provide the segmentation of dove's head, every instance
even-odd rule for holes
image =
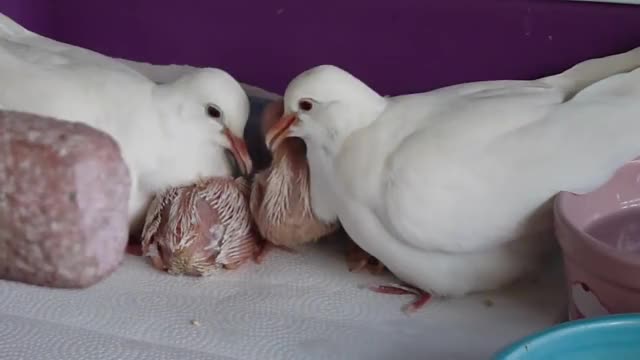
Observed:
[[[231,152],[242,172],[246,174],[251,172],[252,164],[244,138],[244,131],[249,115],[250,106],[248,96],[237,81],[225,71],[212,68],[203,68],[184,75],[172,83],[164,84],[157,87],[160,98],[166,105],[160,106],[165,110],[164,118],[168,120],[167,129],[172,134],[182,134],[192,145],[218,146]]]
[[[267,145],[273,152],[286,137],[300,137],[307,142],[311,141],[324,147],[329,147],[337,151],[344,140],[355,131],[370,124],[383,110],[386,105],[386,100],[361,81],[342,69],[331,65],[321,65],[306,71],[299,75],[290,82],[285,92],[284,99],[284,114],[276,123],[269,128],[266,134]]]

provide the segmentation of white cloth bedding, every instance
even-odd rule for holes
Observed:
[[[418,313],[408,316],[401,312],[402,305],[410,301],[412,297],[376,294],[359,287],[388,280],[366,274],[348,273],[341,250],[333,244],[319,244],[294,254],[273,250],[262,265],[250,263],[236,271],[205,278],[175,277],[155,270],[142,258],[128,255],[120,269],[101,283],[85,290],[57,290],[0,280],[0,358],[37,360],[176,359],[257,359],[488,359],[493,352],[510,342],[553,323],[564,313],[564,289],[558,272],[537,284],[522,285],[507,291],[453,300],[435,300]]]

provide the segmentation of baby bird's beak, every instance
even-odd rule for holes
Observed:
[[[243,175],[247,175],[251,173],[252,169],[252,161],[249,155],[247,147],[245,142],[243,138],[238,137],[233,134],[226,128],[224,131],[225,136],[228,138],[230,145],[230,149]]]

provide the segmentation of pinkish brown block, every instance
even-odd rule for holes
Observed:
[[[0,111],[0,278],[44,286],[68,288],[81,288],[93,285],[113,272],[122,260],[128,237],[128,203],[130,187],[130,176],[117,144],[109,135],[85,125],[23,113]]]

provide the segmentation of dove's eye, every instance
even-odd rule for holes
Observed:
[[[208,116],[212,118],[217,120],[221,118],[222,114],[222,113],[219,108],[214,105],[210,104],[209,103],[206,107],[206,112]]]
[[[303,111],[309,111],[313,108],[313,104],[308,100],[300,100],[298,106],[299,104],[299,109]]]

